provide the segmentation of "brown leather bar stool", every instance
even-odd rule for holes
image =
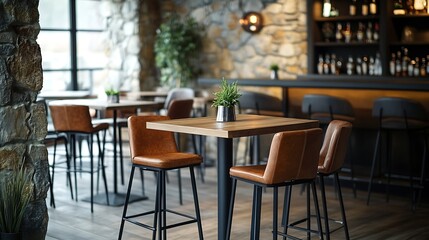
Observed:
[[[49,105],[50,110],[54,126],[56,132],[66,134],[69,140],[73,163],[75,179],[75,186],[76,200],[78,200],[77,193],[77,179],[76,172],[83,172],[90,173],[90,188],[91,193],[90,198],[91,208],[91,212],[93,212],[93,204],[94,200],[93,191],[94,186],[93,173],[101,170],[105,188],[107,205],[109,204],[108,191],[104,163],[104,150],[106,131],[108,129],[109,125],[105,123],[93,126],[88,106],[68,105]],[[89,169],[81,167],[77,168],[76,159],[76,143],[77,137],[83,137],[87,139],[89,151],[90,161],[89,160],[90,165]],[[96,166],[94,168],[93,153],[93,140],[94,134],[97,138],[99,156]],[[101,144],[99,133],[103,132],[103,138]]]
[[[326,130],[327,127],[331,121],[336,120],[341,120],[353,123],[355,119],[354,114],[353,108],[348,100],[343,98],[320,94],[308,94],[303,97],[302,104],[302,112],[307,115],[311,119],[319,120],[322,128]],[[353,183],[353,192],[355,199],[357,195],[356,190],[356,186],[354,172],[354,168],[353,164],[352,155],[345,158],[349,160],[349,168],[347,169],[343,168],[341,171],[348,172]],[[351,143],[349,147],[351,148]]]
[[[429,120],[425,108],[418,102],[407,99],[392,97],[385,97],[374,100],[372,116],[378,119],[378,131],[377,136],[368,189],[367,204],[369,203],[377,161],[381,167],[381,155],[383,132],[386,132],[386,157],[387,173],[386,196],[386,201],[389,201],[389,188],[391,177],[391,161],[390,157],[391,147],[391,132],[406,132],[408,140],[408,151],[409,155],[407,161],[409,168],[409,175],[410,193],[413,211],[416,206],[416,196],[413,190],[418,189],[418,199],[420,199],[421,192],[424,185],[425,166],[427,159],[427,137],[425,132],[429,127]],[[422,159],[419,167],[420,175],[416,182],[413,169],[414,165],[414,159],[412,147],[412,142],[419,136],[422,141]]]
[[[338,198],[341,210],[342,222],[334,221],[341,224],[344,229],[345,235],[345,239],[350,239],[348,229],[340,183],[338,173],[341,169],[343,165],[347,150],[350,136],[352,129],[352,124],[346,121],[334,120],[328,126],[320,153],[318,171],[319,180],[322,196],[322,205],[324,214],[325,230],[326,238],[329,240],[331,231],[330,232],[328,213],[325,190],[324,177],[334,175],[338,194]],[[338,228],[332,231],[340,229]]]
[[[146,122],[153,121],[158,121],[170,119],[166,116],[131,116],[128,121],[132,167],[129,182],[120,228],[118,239],[122,239],[123,230],[125,221],[132,223],[152,231],[152,239],[156,239],[157,232],[159,232],[159,239],[167,239],[167,229],[197,222],[199,238],[203,240],[203,235],[194,170],[194,166],[198,166],[202,161],[202,157],[196,154],[179,152],[172,132],[152,130],[146,128]],[[190,172],[196,217],[170,210],[166,208],[166,171],[174,169],[185,168],[189,168]],[[157,177],[157,185],[155,205],[155,209],[141,213],[132,215],[127,215],[128,203],[133,181],[134,172],[136,167],[148,171],[152,171],[156,173]],[[176,214],[189,219],[182,222],[167,225],[166,221],[167,213]],[[153,226],[151,226],[138,221],[135,218],[147,215],[154,214]]]
[[[273,239],[277,239],[278,234],[284,237],[289,237],[286,223],[283,233],[278,231],[278,188],[285,186],[289,188],[289,195],[286,215],[287,219],[289,215],[289,210],[291,187],[298,184],[306,184],[312,187],[314,202],[316,210],[319,236],[323,238],[322,235],[321,223],[314,180],[317,175],[317,170],[319,154],[322,138],[322,130],[319,128],[305,130],[282,132],[275,134],[272,141],[267,165],[237,166],[230,168],[230,175],[232,179],[232,191],[226,239],[230,238],[237,179],[254,185],[251,233],[250,239],[259,239],[262,192],[263,187],[273,187]],[[309,201],[309,191],[307,200]]]

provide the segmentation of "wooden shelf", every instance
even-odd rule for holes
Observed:
[[[313,20],[316,22],[334,22],[353,21],[374,21],[379,19],[378,15],[368,15],[366,16],[347,16],[329,17],[318,17]]]
[[[348,43],[342,42],[316,42],[315,41],[314,46],[319,47],[378,47],[378,42],[371,43],[353,42]]]

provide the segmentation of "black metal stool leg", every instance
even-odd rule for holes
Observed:
[[[319,178],[320,182],[319,181],[322,197],[322,203],[324,218],[325,225],[325,229],[326,239],[329,240],[330,238],[329,220],[327,208],[326,198],[326,194],[324,182],[324,176],[321,176],[320,174]]]
[[[199,206],[198,196],[197,192],[195,176],[194,169],[193,167],[190,167],[190,171],[192,188],[193,194],[195,211],[196,215],[198,230],[200,240],[203,240],[203,233],[201,219],[200,211]]]
[[[230,239],[230,237],[232,225],[233,212],[235,199],[236,187],[237,183],[237,179],[233,178],[232,181],[231,193],[231,197],[229,211],[228,222],[227,224],[226,235],[225,239],[228,240]]]
[[[321,223],[320,210],[319,208],[317,194],[315,182],[313,181],[311,184],[312,189],[313,193],[313,198],[316,211],[316,215],[318,228],[319,232],[319,238],[323,240],[323,232]]]
[[[284,199],[284,203],[283,220],[283,227],[284,225],[283,234],[286,235],[287,235],[289,221],[290,207],[292,191],[292,186],[286,186]],[[285,238],[287,237],[283,237],[283,240],[287,239]]]
[[[274,187],[273,190],[273,240],[277,240],[278,228],[278,187]]]
[[[381,130],[379,130],[377,134],[375,149],[372,165],[371,169],[370,178],[368,185],[367,205],[369,205],[370,199],[370,195],[371,193],[373,180],[376,163],[378,158],[381,151],[380,147],[381,135]]]
[[[128,206],[130,194],[132,186],[133,179],[135,168],[136,167],[132,166],[130,175],[128,187],[126,196],[124,206],[121,222],[120,229],[119,233],[118,240],[122,239],[123,230]]]
[[[344,204],[341,190],[341,186],[340,185],[338,173],[334,173],[336,174],[334,175],[337,180],[338,188],[338,194],[341,210],[342,217],[346,240],[348,240],[350,239],[349,235],[348,226],[346,218]]]

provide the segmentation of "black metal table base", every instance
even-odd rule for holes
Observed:
[[[127,193],[116,193],[110,192],[108,193],[109,197],[109,206],[123,206],[125,202],[126,194]],[[107,205],[106,195],[105,193],[95,194],[93,200],[95,204],[106,205]],[[135,202],[138,201],[147,200],[148,198],[147,196],[135,195],[130,194],[129,203]],[[90,202],[91,200],[90,196],[86,197],[81,200],[85,202]]]

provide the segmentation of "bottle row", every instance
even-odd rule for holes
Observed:
[[[429,12],[429,0],[394,0],[394,3],[393,8],[394,6],[393,14],[396,15],[402,15],[409,14],[407,15],[424,14],[428,14]]]
[[[378,22],[367,22],[367,24],[360,22],[353,24],[347,22],[344,24],[340,22],[336,23],[335,32],[334,29],[334,23],[330,22],[324,22],[321,30],[325,41],[328,42],[333,42],[331,41],[348,43],[352,42],[367,43],[371,43],[378,42],[380,36],[379,31],[380,33],[380,27]]]
[[[336,6],[329,0],[324,0],[322,11],[322,16],[325,17],[334,17],[342,15],[346,15],[353,16],[358,15],[365,16],[370,15],[374,15],[378,14],[378,5],[376,0],[369,0],[371,1],[365,0],[361,1],[351,0],[349,4],[348,11],[349,12],[344,13],[340,13],[337,6]]]
[[[408,55],[408,49],[404,47],[401,51],[397,51],[397,53],[392,53],[391,58],[389,62],[389,69],[390,75],[400,77],[400,76],[405,77],[424,77],[429,76],[429,55],[422,57],[418,57],[410,58]]]
[[[352,56],[349,56],[345,62],[341,57],[337,58],[335,54],[325,54],[325,58],[321,53],[319,56],[317,67],[318,74],[332,74],[337,75],[341,74],[354,75],[363,75],[378,76],[382,75],[382,66],[379,52],[374,56],[366,56],[353,58]]]

